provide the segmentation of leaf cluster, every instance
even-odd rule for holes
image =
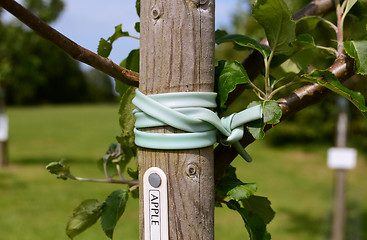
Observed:
[[[108,196],[104,202],[100,202],[95,199],[89,199],[82,202],[79,206],[75,208],[67,223],[66,229],[66,233],[70,239],[74,239],[74,237],[78,235],[96,223],[100,219],[102,228],[108,238],[112,239],[115,227],[118,221],[123,214],[128,200],[128,190],[121,189],[113,192]]]
[[[224,203],[229,208],[236,211],[241,215],[251,240],[260,240],[271,239],[270,233],[267,230],[266,226],[274,217],[275,213],[271,207],[271,202],[265,197],[254,195],[257,190],[257,187],[255,183],[244,183],[237,178],[234,167],[230,166],[229,165],[224,176],[216,186],[216,205],[222,207]]]

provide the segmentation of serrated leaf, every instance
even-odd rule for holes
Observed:
[[[367,119],[367,108],[365,100],[362,94],[358,92],[356,92],[345,87],[341,84],[335,75],[331,72],[327,70],[314,70],[314,71],[307,75],[303,76],[305,80],[309,82],[316,83],[325,87],[338,94],[343,96],[353,103],[362,113]]]
[[[235,61],[232,62],[220,61],[215,71],[215,89],[218,94],[217,99],[219,109],[220,113],[225,107],[225,104],[228,98],[228,95],[235,89],[238,84],[248,84],[250,80],[243,66],[239,62]]]
[[[118,221],[124,212],[128,198],[128,190],[117,190],[113,192],[107,197],[107,198],[103,207],[103,212],[101,216],[101,224],[104,231],[106,235],[107,236],[112,239],[113,235],[114,229]]]
[[[295,39],[295,23],[291,17],[291,13],[283,0],[258,0],[253,7],[252,12],[253,16],[259,23],[264,28],[267,39],[272,50],[276,53],[286,54],[292,52],[291,44]]]
[[[226,173],[218,184],[216,184],[216,192],[218,196],[224,197],[228,196],[231,199],[237,200],[238,201],[246,199],[252,195],[257,191],[257,187],[255,183],[244,183],[240,180],[237,177],[235,172],[236,170],[237,169],[232,166],[230,166],[226,169]]]
[[[122,132],[120,136],[116,138],[122,147],[122,152],[124,153],[125,159],[128,163],[132,157],[136,155],[136,150],[137,148],[134,141],[134,133],[133,131],[135,122],[135,118],[131,112],[136,108],[132,103],[132,101],[135,96],[135,87],[129,86],[125,84],[120,81],[116,81],[116,90],[120,95],[119,121]],[[139,48],[131,51],[128,57],[120,64],[121,66],[134,71],[139,72]]]
[[[250,37],[238,34],[235,34],[223,35],[224,33],[223,31],[219,33],[217,29],[216,34],[216,43],[219,44],[226,42],[231,42],[240,46],[250,48],[258,51],[262,54],[264,58],[270,55],[270,50],[267,48],[263,46],[258,42]]]
[[[68,178],[65,176],[70,176],[70,166],[63,164],[63,162],[61,161],[59,162],[52,162],[47,165],[46,168],[51,174],[55,174],[57,178],[59,178],[65,180]]]
[[[268,199],[268,198],[260,196],[253,195],[248,198],[247,199],[242,201],[243,207],[257,214],[263,219],[266,224],[269,224],[274,217],[275,216],[275,212],[274,211],[271,207],[271,203]]]
[[[69,219],[66,228],[66,233],[70,239],[74,239],[73,238],[87,229],[91,226],[98,220],[102,213],[102,208],[104,203],[100,202],[97,200],[93,199],[89,199],[82,202],[78,207],[74,209],[72,216]]]
[[[363,40],[365,41],[348,41],[344,42],[344,46],[347,53],[347,54],[355,60],[355,65],[354,70],[355,68],[355,73],[358,74],[366,75],[367,73],[367,41]]]
[[[269,100],[271,101],[264,101],[263,106],[263,121],[268,124],[275,124],[279,123],[280,120],[282,115],[282,110],[278,103],[274,100]]]
[[[126,37],[131,36],[128,34],[130,33],[126,31],[122,31],[122,24],[115,26],[115,31],[108,39],[108,40],[111,44],[118,39],[122,37]]]
[[[102,38],[101,38],[99,42],[99,44],[97,50],[98,55],[99,55],[106,58],[110,55],[112,48],[112,43]]]
[[[132,101],[135,96],[135,87],[132,87],[120,82],[121,81],[116,81],[116,89],[120,96],[120,104],[119,113],[120,117],[119,119],[121,130],[121,135],[117,139],[121,146],[126,147],[135,148],[134,137],[134,133],[133,131],[135,123],[135,118],[132,113],[135,107],[132,103]]]
[[[246,228],[249,234],[250,240],[270,240],[271,236],[269,232],[267,232],[266,225],[263,219],[256,213],[250,210],[241,207],[239,203],[233,200],[232,200],[227,203],[228,207],[233,210],[237,211],[241,216],[244,221],[245,225]]]

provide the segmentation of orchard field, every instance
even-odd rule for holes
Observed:
[[[47,163],[65,158],[71,163],[71,171],[77,176],[86,177],[103,178],[103,174],[97,167],[96,163],[119,133],[117,105],[63,105],[57,106],[23,107],[9,108],[7,112],[10,118],[10,135],[9,146],[10,167],[0,170],[0,240],[55,240],[68,239],[64,231],[68,217],[81,201],[92,198],[102,200],[114,190],[126,186],[98,183],[84,183],[59,180],[45,170]],[[327,145],[291,146],[276,149],[268,146],[265,141],[258,141],[247,148],[255,161],[249,164],[238,158],[234,163],[238,170],[238,177],[247,182],[256,182],[259,188],[258,195],[266,195],[272,202],[272,206],[276,213],[274,221],[268,227],[273,239],[289,240],[293,239],[302,240],[329,239],[331,225],[333,194],[333,172],[326,167],[326,159]],[[367,176],[367,158],[360,152],[357,169],[350,171],[348,177],[348,239],[367,239],[367,192],[366,188]],[[215,227],[216,239],[247,239],[242,220],[237,214],[226,209],[216,208]],[[138,240],[138,200],[128,202],[127,209],[117,226],[114,239]],[[81,240],[108,239],[97,224],[76,238]]]

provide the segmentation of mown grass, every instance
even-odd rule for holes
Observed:
[[[96,166],[96,162],[119,133],[117,110],[117,105],[84,105],[80,106],[48,106],[7,109],[11,120],[9,145],[11,166],[0,170],[0,240],[30,240],[67,239],[64,231],[66,222],[73,209],[82,201],[89,198],[94,198],[102,201],[112,191],[123,186],[107,184],[85,183],[58,180],[48,173],[44,168],[47,163],[65,158],[70,160],[72,172],[79,176],[87,177],[104,178]],[[331,223],[333,172],[326,167],[326,146],[314,146],[307,149],[290,147],[277,149],[268,147],[264,142],[260,141],[248,147],[248,151],[254,157],[254,163],[248,164],[237,158],[234,163],[238,170],[238,176],[244,181],[258,183],[258,195],[267,196],[272,202],[272,206],[277,213],[269,228],[273,238],[285,240],[298,239],[302,240],[329,239]],[[367,217],[366,186],[367,177],[365,173],[367,169],[366,159],[360,156],[357,169],[350,171],[348,179],[348,239],[367,239],[366,226]],[[238,214],[228,209],[216,208],[216,239],[247,239],[243,222]],[[116,229],[115,239],[138,240],[138,201],[130,199],[128,206]],[[98,223],[75,239],[83,240],[106,239]]]

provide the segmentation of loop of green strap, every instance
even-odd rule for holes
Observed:
[[[132,112],[136,118],[135,129],[134,129],[136,145],[147,148],[156,149],[191,149],[207,147],[213,145],[219,137],[219,142],[226,144],[232,144],[243,158],[248,161],[252,161],[250,157],[238,141],[242,139],[244,131],[243,125],[248,122],[262,118],[262,110],[261,105],[256,106],[220,119],[217,114],[207,108],[216,108],[216,93],[208,92],[186,92],[159,94],[146,96],[137,89],[133,103],[137,108]],[[150,133],[141,131],[138,129],[162,126],[170,126],[188,133]]]

